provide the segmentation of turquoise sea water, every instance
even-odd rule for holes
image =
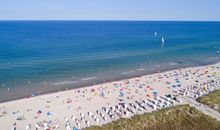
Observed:
[[[0,101],[12,99],[37,93],[41,93],[53,91],[57,91],[62,89],[78,87],[90,84],[94,84],[106,81],[116,80],[139,75],[161,71],[174,68],[202,65],[218,62],[220,58],[216,52],[220,50],[220,22],[171,22],[141,21],[0,21]],[[162,48],[161,38],[164,37],[165,42]]]

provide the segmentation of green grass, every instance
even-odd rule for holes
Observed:
[[[220,111],[220,90],[217,90],[207,95],[201,97],[197,99],[197,101],[206,105],[209,106],[209,107],[214,109],[218,111],[219,113]]]
[[[145,113],[141,115],[137,115],[131,118],[121,119],[118,120],[111,123],[106,124],[102,126],[92,126],[89,128],[84,129],[87,130],[220,130],[220,122],[213,118],[204,114],[193,107],[191,107],[188,105],[179,105],[181,106],[176,106],[171,108],[163,109],[162,110],[150,113]]]

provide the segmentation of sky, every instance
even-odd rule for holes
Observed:
[[[220,0],[0,0],[0,20],[153,20],[194,21],[220,21]]]

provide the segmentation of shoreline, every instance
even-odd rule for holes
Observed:
[[[172,69],[165,69],[161,71],[157,72],[157,71],[153,72],[145,73],[147,74],[134,75],[136,76],[129,75],[125,77],[113,79],[114,80],[105,80],[105,82],[101,81],[94,82],[96,83],[92,82],[92,81],[88,83],[83,83],[86,85],[71,86],[73,85],[71,85],[64,87],[66,85],[62,86],[57,86],[61,88],[55,88],[55,90],[52,90],[54,86],[50,86],[43,92],[39,91],[39,89],[46,89],[43,87],[38,88],[40,87],[35,88],[38,90],[32,90],[32,92],[25,96],[20,96],[17,98],[8,99],[4,100],[0,100],[0,104],[3,103],[25,99],[27,99],[33,97],[41,96],[51,94],[62,92],[69,91],[82,88],[89,88],[98,85],[109,84],[107,83],[117,82],[125,80],[128,80],[141,77],[143,76],[147,76],[161,73],[165,73],[166,72],[178,70],[190,68],[203,67],[218,64],[220,63],[220,61],[217,61],[217,62],[205,64],[203,65],[180,67],[179,67]],[[8,91],[11,92],[11,91],[12,90]],[[17,89],[16,87],[15,89]],[[24,87],[23,89],[25,89]],[[6,92],[8,92],[7,90]],[[36,92],[33,92],[34,91]],[[34,95],[36,96],[33,96]]]
[[[145,112],[150,112],[165,108],[162,106],[155,106],[151,102],[144,110],[137,106],[139,103],[146,100],[154,102],[158,100],[157,98],[165,103],[165,107],[175,106],[182,103],[180,96],[176,103],[168,105],[166,100],[166,95],[178,95],[179,90],[186,89],[190,85],[203,83],[220,76],[220,62],[214,64],[196,67],[190,67],[178,69],[136,77],[90,86],[73,89],[65,91],[61,91],[47,94],[43,94],[28,98],[24,98],[16,100],[0,103],[0,125],[4,122],[4,129],[12,128],[15,121],[17,124],[17,129],[24,129],[29,124],[35,128],[36,123],[42,124],[42,122],[51,122],[50,126],[58,125],[59,129],[64,129],[68,120],[70,123],[71,127],[84,128],[89,126],[85,122],[89,121],[91,125],[102,125],[121,118],[115,114],[113,118],[110,112],[105,114],[103,108],[112,110],[123,104],[128,104],[127,108],[131,109],[131,113],[126,114],[122,117],[128,118],[134,115],[141,114]],[[88,116],[92,113],[93,117]],[[131,104],[135,104],[133,108]],[[126,111],[124,108],[122,111]],[[98,115],[101,111],[101,115]],[[104,117],[100,116],[104,114]]]

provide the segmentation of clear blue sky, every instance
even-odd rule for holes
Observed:
[[[189,20],[210,21],[208,20],[220,21],[220,0],[0,0],[0,20],[53,20],[51,19],[58,20]]]

